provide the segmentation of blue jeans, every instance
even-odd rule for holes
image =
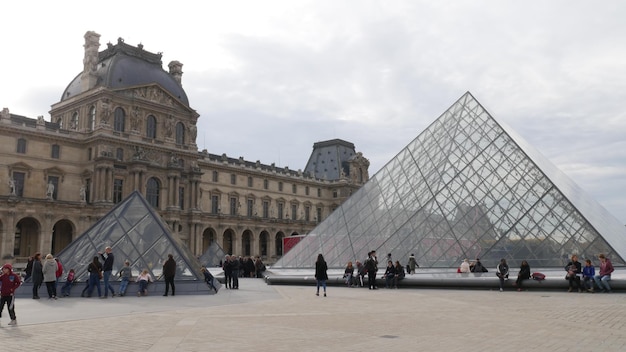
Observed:
[[[62,287],[61,291],[63,296],[68,296],[70,295],[70,291],[73,285],[73,282],[69,281],[66,281]]]
[[[97,272],[93,273],[89,273],[89,286],[87,292],[87,296],[91,297],[94,287],[97,287],[98,295],[98,296],[102,296],[101,289],[99,274]]]
[[[112,286],[110,285],[109,280],[112,272],[110,271],[104,271],[103,273],[104,287],[105,293],[104,291],[104,296],[107,297],[108,295],[108,291],[110,290],[113,296],[115,293],[115,292]]]
[[[596,284],[599,288],[601,290],[611,291],[611,286],[610,288],[609,282],[611,278],[611,275],[603,275],[605,276],[596,275],[594,278]]]
[[[323,288],[324,294],[326,291],[326,280],[317,280],[317,293],[319,293],[320,286],[324,287]]]
[[[122,276],[121,281],[119,288],[119,294],[121,295],[125,295],[127,287],[129,282],[129,278],[125,277],[123,277]]]
[[[138,293],[143,295],[147,293],[148,280],[141,280],[137,283],[139,284],[139,289]]]

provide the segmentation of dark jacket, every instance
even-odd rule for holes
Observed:
[[[387,277],[394,277],[396,273],[396,270],[394,266],[393,265],[391,266],[387,266],[386,269],[384,276]]]
[[[106,256],[103,255],[105,254],[100,254],[100,255],[104,261],[104,263],[102,267],[102,271],[104,272],[111,271],[113,270],[114,258],[114,257],[113,253],[110,253]]]
[[[518,277],[521,279],[530,279],[531,275],[531,270],[529,265],[521,265],[520,268],[520,272],[519,270]]]
[[[327,271],[327,265],[325,261],[320,261],[322,262],[316,262],[315,278],[318,280],[328,280]]]
[[[569,272],[570,270],[574,272],[574,274],[578,275],[582,273],[582,265],[579,261],[573,262],[571,261],[565,266],[565,270]]]
[[[168,259],[163,265],[163,276],[166,278],[172,278],[175,276],[176,272],[176,261],[172,258],[168,258]]]
[[[34,260],[33,265],[32,275],[31,276],[33,284],[37,285],[41,285],[43,282],[43,268],[42,264],[40,260]]]

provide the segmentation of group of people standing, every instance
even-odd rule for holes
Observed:
[[[57,285],[60,278],[63,274],[64,268],[60,261],[51,254],[47,254],[43,260],[41,258],[41,253],[37,252],[31,257],[30,257],[25,270],[26,274],[25,281],[31,279],[33,283],[32,294],[32,299],[40,299],[39,294],[39,289],[41,285],[45,283],[49,299],[57,299]]]
[[[239,277],[252,277],[261,278],[263,277],[263,273],[266,269],[265,265],[259,255],[254,258],[250,257],[237,257],[234,255],[226,255],[224,260],[221,264],[225,277],[225,286],[229,289],[239,289]]]

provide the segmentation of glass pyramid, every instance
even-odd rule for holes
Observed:
[[[567,263],[567,258],[576,252],[581,258],[595,259],[598,253],[606,253],[615,265],[624,265],[626,254],[626,228],[510,128],[495,120],[468,92],[464,95],[402,150],[363,186],[278,261],[272,268],[313,268],[318,253],[322,253],[331,268],[343,268],[348,261],[364,260],[370,250],[376,250],[381,259],[388,253],[405,265],[412,253],[422,268],[456,268],[464,258],[480,258],[484,265],[494,268],[502,257],[514,268],[526,259],[532,267],[561,267]]]
[[[184,244],[171,234],[159,215],[152,208],[138,191],[134,191],[124,200],[113,208],[112,210],[58,254],[59,259],[63,265],[66,272],[73,268],[79,280],[84,281],[88,279],[87,267],[97,252],[103,252],[107,246],[111,246],[115,257],[113,274],[117,273],[127,259],[131,262],[132,275],[136,276],[144,269],[148,269],[155,280],[162,275],[162,266],[168,255],[172,254],[177,263],[176,280],[203,280],[203,275],[200,270],[201,264]]]
[[[226,254],[220,245],[214,240],[209,246],[205,252],[200,256],[199,261],[201,264],[208,268],[215,267],[221,267],[220,263],[222,263],[225,258]]]

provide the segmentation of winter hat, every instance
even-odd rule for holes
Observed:
[[[12,271],[12,265],[8,263],[6,265],[5,263],[2,267],[2,269],[6,268],[10,270],[8,271]]]

